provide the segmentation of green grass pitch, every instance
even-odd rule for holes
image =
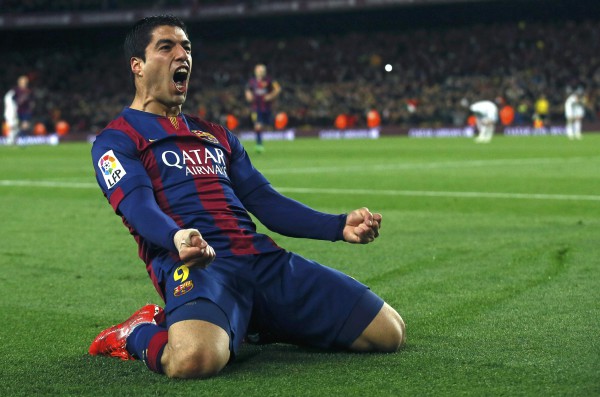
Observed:
[[[280,245],[343,271],[365,283],[397,309],[407,323],[407,346],[395,354],[331,353],[285,345],[244,346],[239,358],[214,379],[181,382],[151,373],[140,363],[86,355],[89,343],[99,331],[126,318],[146,302],[160,302],[137,255],[134,242],[95,185],[89,144],[73,143],[50,147],[0,147],[0,314],[0,396],[428,396],[600,396],[600,134],[587,134],[583,141],[571,142],[562,137],[497,137],[487,146],[463,138],[433,139],[384,138],[377,140],[321,141],[307,138],[291,142],[267,142],[267,151],[259,156],[250,152],[254,162],[280,191],[320,210],[337,213],[364,206],[383,214],[382,236],[373,244],[365,246],[275,237]]]

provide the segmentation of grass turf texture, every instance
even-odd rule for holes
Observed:
[[[87,355],[88,344],[101,329],[121,321],[146,302],[158,302],[158,297],[146,275],[134,243],[95,185],[88,144],[63,144],[57,147],[0,147],[0,242],[0,306],[4,324],[0,329],[0,396],[152,395],[192,396],[454,395],[588,396],[600,394],[600,268],[598,264],[598,237],[600,233],[600,135],[591,135],[580,142],[569,142],[563,137],[497,137],[490,145],[477,145],[468,139],[428,139],[386,138],[370,141],[322,141],[268,142],[266,154],[251,155],[256,166],[283,192],[318,209],[338,213],[365,205],[384,214],[381,238],[367,247],[273,236],[280,245],[348,273],[368,285],[399,311],[407,323],[408,345],[397,354],[330,353],[285,345],[245,346],[239,358],[215,378],[201,381],[174,381],[147,371],[143,364]]]

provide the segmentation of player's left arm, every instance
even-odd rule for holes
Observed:
[[[311,208],[297,201],[282,195],[275,190],[269,183],[258,187],[243,199],[243,204],[268,228],[273,231],[286,236],[317,239],[322,240],[337,241],[341,240],[351,243],[367,244],[374,241],[379,235],[382,219],[382,215],[378,213],[372,213],[365,207],[350,212],[350,213],[337,215],[324,213]]]
[[[347,214],[330,214],[321,212],[311,208],[297,201],[282,195],[273,188],[267,181],[257,178],[253,180],[248,180],[240,190],[249,192],[240,197],[243,204],[258,220],[270,230],[289,237],[309,238],[313,239],[335,241],[344,239],[343,231],[347,222]]]
[[[368,208],[363,207],[348,213],[343,231],[343,236],[345,241],[352,243],[366,244],[374,241],[378,237],[382,222],[382,215],[379,213],[371,213]]]
[[[283,195],[276,191],[262,174],[254,168],[247,154],[235,136],[229,133],[232,150],[232,159],[230,170],[232,181],[237,195],[247,210],[254,215],[270,230],[286,236],[334,241],[343,240],[352,243],[369,243],[378,237],[381,224],[381,214],[373,214],[366,208],[358,209],[347,214],[330,214],[318,211],[304,204]]]
[[[272,89],[269,93],[265,95],[264,99],[268,102],[272,101],[276,98],[278,97],[281,92],[281,85],[276,81],[271,82]]]

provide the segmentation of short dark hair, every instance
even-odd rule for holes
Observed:
[[[160,26],[173,26],[181,28],[187,35],[187,28],[183,21],[177,17],[170,15],[159,15],[144,18],[135,23],[126,35],[124,43],[124,53],[127,65],[131,75],[132,83],[134,78],[130,68],[130,59],[133,57],[137,57],[145,61],[145,49],[151,41],[151,37],[154,30]]]

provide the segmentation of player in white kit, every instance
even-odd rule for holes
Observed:
[[[571,140],[577,139],[578,140],[582,139],[581,129],[582,125],[582,120],[585,113],[583,91],[580,87],[568,96],[565,102],[566,133],[568,138]]]
[[[487,143],[491,141],[494,133],[495,125],[498,120],[498,109],[495,103],[486,100],[476,102],[470,105],[469,109],[474,115],[476,119],[476,125],[479,133],[475,141],[479,143]]]

